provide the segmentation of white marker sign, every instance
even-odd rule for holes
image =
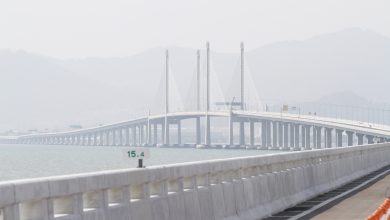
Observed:
[[[150,157],[150,150],[146,148],[136,147],[138,148],[132,148],[128,149],[125,151],[126,155],[127,158],[134,159],[149,159]]]

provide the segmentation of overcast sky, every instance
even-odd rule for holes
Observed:
[[[317,34],[336,31],[344,28],[355,27],[374,30],[390,37],[390,0],[255,0],[251,1],[247,0],[234,1],[222,0],[106,0],[0,0],[0,49],[22,50],[60,58],[106,57],[131,55],[153,47],[164,46],[203,47],[206,40],[211,41],[214,51],[229,52],[237,51],[240,41],[245,41],[247,48],[251,49],[266,44],[282,40],[296,40],[308,38]]]

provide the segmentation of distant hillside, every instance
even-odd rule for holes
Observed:
[[[41,128],[66,127],[70,124],[90,125],[131,118],[133,114],[146,114],[146,110],[150,108],[154,112],[158,110],[158,103],[162,103],[163,97],[161,86],[164,69],[164,48],[154,48],[133,56],[114,58],[91,58],[79,60],[59,60],[23,52],[0,51],[0,100],[6,108],[0,108],[0,131],[11,128]],[[331,94],[349,91],[359,97],[352,104],[345,100],[339,100],[346,105],[353,104],[367,99],[375,103],[390,103],[390,98],[387,94],[387,86],[390,81],[390,39],[375,32],[354,28],[317,36],[303,41],[288,41],[267,45],[246,53],[246,71],[251,72],[260,97],[263,101],[286,102],[307,102]],[[174,75],[184,102],[192,102],[188,99],[189,89],[194,87],[193,78],[196,64],[195,49],[172,47],[170,51],[171,72]],[[212,52],[212,68],[217,74],[223,93],[230,95],[225,99],[230,101],[232,96],[239,97],[237,75],[239,71],[238,65],[239,54],[228,54]],[[202,49],[202,86],[204,86],[204,77],[205,51]],[[338,97],[329,97],[327,102],[334,101]]]
[[[127,96],[127,93],[135,93],[127,89],[119,89],[97,81],[92,78],[76,73],[70,71],[57,64],[56,60],[23,52],[14,52],[0,51],[0,72],[1,76],[0,85],[0,101],[2,104],[0,110],[0,130],[22,128],[26,129],[41,128],[64,128],[71,124],[84,124],[89,125],[114,120],[125,119],[117,114],[124,114],[130,115],[130,108],[136,110],[131,103],[131,97]],[[142,93],[137,96],[142,100]]]

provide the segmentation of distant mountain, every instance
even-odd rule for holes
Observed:
[[[57,128],[64,128],[71,124],[83,124],[90,125],[115,120],[126,119],[117,115],[120,114],[130,116],[130,109],[137,110],[131,102],[137,102],[125,94],[136,92],[113,87],[96,81],[92,78],[76,73],[70,71],[57,64],[58,61],[53,59],[23,52],[17,52],[1,51],[0,54],[0,101],[2,104],[0,110],[0,130],[12,129]],[[143,99],[142,94],[138,94],[138,98]]]
[[[60,60],[22,52],[0,51],[0,101],[7,107],[0,109],[0,130],[11,128],[28,128],[58,126],[66,127],[70,124],[95,124],[130,118],[135,113],[146,114],[145,110],[150,109],[154,112],[158,111],[163,100],[162,82],[165,65],[165,48],[154,48],[133,56],[113,58],[91,58],[79,60]],[[259,96],[265,102],[291,102],[300,103],[325,97],[320,102],[335,102],[346,105],[361,103],[358,105],[371,105],[365,101],[376,103],[390,103],[390,98],[387,94],[387,86],[390,81],[390,39],[373,31],[351,28],[332,33],[320,35],[303,41],[286,41],[263,46],[246,53],[246,73],[251,72]],[[170,69],[185,103],[192,102],[188,95],[194,88],[194,76],[196,64],[196,49],[170,47]],[[239,55],[213,52],[211,69],[216,72],[223,92],[228,95],[225,99],[229,101],[234,97],[239,97],[238,91]],[[353,102],[339,97],[345,91],[350,91],[356,98]],[[202,88],[204,88],[205,70],[205,51],[202,49]],[[327,96],[336,92],[337,96]]]

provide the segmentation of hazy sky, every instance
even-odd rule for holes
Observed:
[[[350,27],[357,27],[374,30],[390,37],[390,0],[255,0],[251,1],[247,0],[234,1],[222,0],[106,0],[0,0],[0,49],[24,50],[45,55],[63,58],[78,58],[92,56],[106,57],[131,55],[146,49],[159,46],[166,46],[203,47],[206,40],[210,41],[214,50],[226,52],[236,51],[241,40],[245,41],[249,49],[280,40],[289,40],[304,39],[317,34],[335,31]]]

